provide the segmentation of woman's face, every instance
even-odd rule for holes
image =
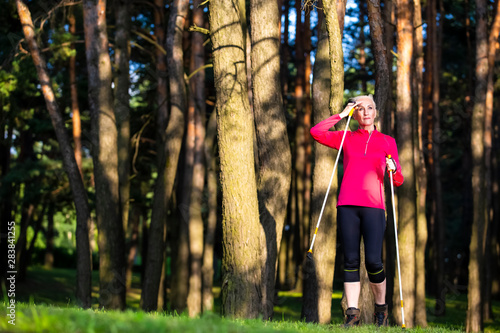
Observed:
[[[370,126],[374,124],[374,120],[376,116],[376,110],[374,104],[370,98],[362,98],[357,101],[356,109],[353,115],[354,119],[356,119],[360,125],[364,127],[366,126]]]

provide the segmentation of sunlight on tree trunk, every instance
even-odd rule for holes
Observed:
[[[472,176],[473,202],[473,221],[470,245],[469,270],[468,295],[468,306],[466,324],[466,332],[479,332],[483,330],[482,306],[481,291],[483,280],[483,250],[484,243],[483,236],[486,220],[485,194],[484,161],[485,156],[484,137],[485,106],[487,89],[488,65],[487,14],[487,5],[485,0],[476,0],[476,80],[473,113],[471,123]]]
[[[23,32],[26,40],[37,71],[43,94],[60,147],[64,167],[69,179],[71,190],[74,197],[77,219],[76,233],[77,245],[77,271],[76,294],[79,305],[85,308],[91,307],[91,255],[89,246],[88,229],[90,218],[90,213],[87,196],[70,141],[65,128],[64,122],[54,95],[48,74],[46,62],[42,56],[36,41],[34,27],[29,10],[21,0],[16,0],[17,8],[20,20],[23,26]]]
[[[414,133],[414,155],[417,191],[416,201],[417,209],[417,220],[416,241],[415,258],[416,264],[415,325],[422,327],[426,327],[427,323],[425,291],[425,254],[427,239],[427,227],[426,210],[427,174],[424,161],[422,135],[423,99],[423,70],[424,66],[423,49],[423,33],[420,0],[413,0],[414,9],[413,27],[419,27],[414,30],[413,42],[414,54],[414,66],[412,90],[416,106],[416,110],[413,111]]]
[[[397,4],[397,45],[398,55],[397,78],[397,141],[401,166],[403,172],[405,176],[405,183],[398,191],[398,233],[401,267],[402,284],[406,327],[414,327],[415,297],[415,243],[416,217],[415,177],[413,155],[413,132],[410,70],[413,48],[413,33],[412,6],[410,0],[399,0]],[[399,306],[394,306],[393,314],[397,323],[401,324],[401,312]],[[394,304],[400,304],[399,295],[399,282],[394,284]]]
[[[280,76],[280,39],[278,2],[274,1],[264,2],[257,0],[250,0],[250,22],[253,27],[251,34],[252,49],[251,53],[253,98],[253,104],[258,146],[259,166],[258,182],[257,186],[259,202],[260,222],[262,226],[261,243],[261,258],[264,268],[262,275],[262,306],[261,311],[264,319],[272,318],[274,304],[277,257],[281,243],[282,233],[286,212],[291,173],[291,158],[281,92]]]
[[[209,3],[209,17],[213,54],[216,95],[217,99],[216,105],[218,126],[218,138],[221,173],[223,227],[222,298],[222,313],[227,317],[258,318],[261,302],[259,291],[262,281],[262,264],[260,258],[260,236],[262,227],[259,222],[259,214],[253,150],[254,127],[248,100],[245,58],[245,32],[240,21],[246,17],[244,3],[240,2],[236,5],[230,0],[214,0]]]

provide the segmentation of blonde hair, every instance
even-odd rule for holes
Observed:
[[[352,98],[353,101],[356,102],[360,99],[365,98],[367,98],[371,100],[373,104],[375,109],[376,109],[376,104],[373,98],[373,95],[371,94],[367,95],[363,95],[357,96]]]

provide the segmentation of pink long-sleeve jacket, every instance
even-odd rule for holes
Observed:
[[[397,147],[394,138],[379,132],[376,129],[370,133],[362,128],[352,132],[348,130],[343,146],[343,165],[344,173],[340,189],[337,206],[350,205],[385,209],[383,183],[386,166],[386,157],[390,155],[395,160],[397,169],[393,176],[393,182],[395,186],[401,186],[404,180],[399,162]],[[328,131],[331,127],[341,120],[338,114],[325,119],[311,128],[310,132],[314,139],[323,145],[339,150],[344,131]]]

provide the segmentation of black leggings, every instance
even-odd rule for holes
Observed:
[[[360,276],[359,272],[360,264],[360,244],[361,236],[363,236],[365,251],[365,259],[369,280],[373,283],[380,283],[384,281],[385,276],[382,259],[382,251],[383,241],[386,225],[385,213],[384,209],[356,206],[339,206],[337,210],[337,219],[339,228],[341,244],[343,245],[344,255],[344,282],[360,282]]]

